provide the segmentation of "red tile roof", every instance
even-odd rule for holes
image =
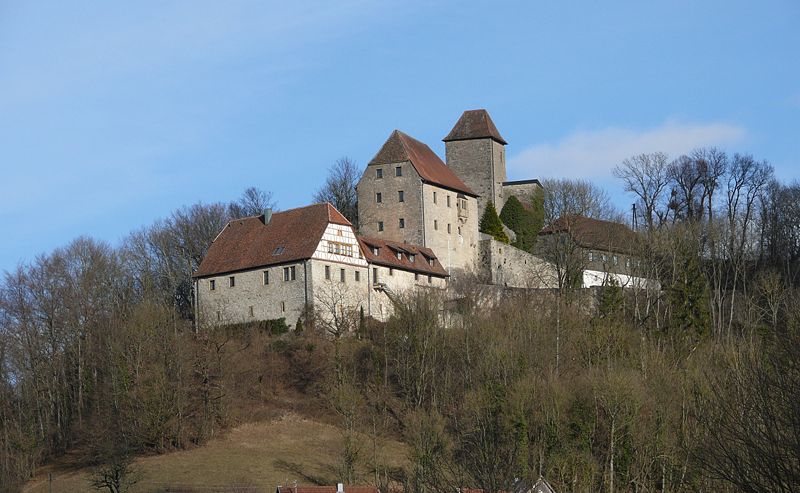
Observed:
[[[337,486],[278,486],[275,493],[337,493]],[[344,493],[379,493],[379,488],[372,486],[366,486],[344,485]]]
[[[368,263],[442,277],[448,276],[447,272],[436,257],[431,249],[415,245],[376,238],[359,236],[358,239],[365,257]],[[378,247],[378,254],[373,253],[373,247]],[[414,256],[413,262],[409,259],[409,254]],[[402,258],[396,258],[399,251]],[[429,263],[433,259],[433,266]]]
[[[632,252],[637,242],[637,234],[626,225],[615,222],[590,218],[584,216],[571,214],[560,217],[551,224],[540,231],[539,235],[547,235],[557,233],[567,233],[581,246],[588,248],[595,248],[601,250],[628,253]]]
[[[394,130],[382,147],[368,165],[392,164],[410,161],[423,181],[475,197],[478,195],[473,191],[425,144],[398,130]]]
[[[504,145],[508,144],[502,137],[488,113],[485,109],[477,109],[475,110],[468,110],[463,113],[451,131],[443,140],[444,142],[462,140],[467,140],[483,138],[490,138]]]
[[[350,222],[328,202],[274,213],[269,223],[264,225],[263,216],[249,217],[230,221],[212,243],[198,269],[193,276],[198,278],[278,264],[308,259],[313,255],[329,223],[352,226]]]

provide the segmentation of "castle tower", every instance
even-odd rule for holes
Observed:
[[[447,136],[443,139],[446,147],[446,163],[470,188],[480,195],[478,199],[478,215],[482,214],[488,200],[493,201],[499,212],[504,203],[503,185],[506,181],[505,148],[506,142],[500,134],[485,108],[465,111]]]

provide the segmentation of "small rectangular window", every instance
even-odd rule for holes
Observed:
[[[274,257],[282,254],[284,250],[284,246],[277,246],[273,252]]]
[[[269,283],[269,271],[263,271],[263,283],[264,285],[268,285]]]
[[[401,177],[402,175],[402,168],[401,166],[397,166],[395,169],[396,175],[397,177]]]
[[[287,311],[286,310],[285,302],[283,300],[281,303],[281,311],[283,312]]]
[[[355,271],[354,274],[354,278],[356,282],[360,282],[360,271]]]
[[[383,221],[379,221],[378,224],[378,231],[384,231],[384,225]]]
[[[617,256],[615,255],[613,255],[612,258],[612,264],[616,266],[617,264],[618,266],[618,260],[619,260]]]
[[[382,194],[381,192],[377,192],[376,195],[376,203],[382,203]]]
[[[446,199],[447,205],[447,207],[451,207],[451,197],[448,195],[447,195]]]
[[[402,229],[406,226],[405,225],[404,218],[399,218],[399,228]]]
[[[292,267],[285,267],[284,270],[284,281],[296,280],[296,270],[295,266],[290,266]]]
[[[230,276],[229,279],[229,287],[235,287],[235,276]]]
[[[588,254],[588,259],[590,262],[594,261],[594,253],[591,251],[589,251]]]
[[[340,282],[345,282],[345,279],[346,273],[344,268],[341,268],[340,271]]]
[[[378,268],[373,268],[373,283],[377,283],[378,279]]]
[[[291,280],[295,280],[296,278],[296,268],[295,266],[291,266],[290,268]]]
[[[447,233],[450,234],[451,234],[451,225],[449,222],[447,225]]]
[[[377,168],[376,171],[376,179],[380,179],[383,178],[383,172],[382,168]]]
[[[325,265],[325,278],[326,280],[330,280],[330,266]]]
[[[389,275],[392,276],[393,276],[394,269],[393,268],[389,268]]]
[[[404,191],[400,190],[402,191],[398,191],[398,201],[400,202],[404,202]]]
[[[415,281],[418,281],[419,279],[419,274],[417,273],[414,274],[415,278]]]
[[[438,220],[434,220],[434,230],[438,230]]]
[[[430,275],[427,276],[428,283],[431,283],[432,281],[432,276]]]
[[[461,235],[462,234],[462,230],[460,225],[458,228],[458,235]]]
[[[250,317],[254,317],[254,308],[253,306],[249,306],[249,315]]]
[[[209,283],[209,289],[212,291],[216,290],[215,289],[215,280],[210,280]]]
[[[436,204],[437,202],[437,192],[434,191],[433,194],[433,203]]]

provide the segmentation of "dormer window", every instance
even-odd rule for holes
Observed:
[[[398,251],[397,253],[396,251],[396,256],[398,260],[402,260],[402,253]]]
[[[428,262],[431,267],[435,266],[434,265],[434,261],[435,262],[434,258],[428,258]]]
[[[281,255],[284,251],[284,246],[279,246],[273,251],[272,255],[275,256]]]
[[[415,255],[413,254],[408,254],[408,258],[410,262],[414,262],[415,260]]]

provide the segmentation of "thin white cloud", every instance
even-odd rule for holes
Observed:
[[[612,127],[589,131],[577,131],[554,143],[541,143],[528,148],[510,158],[509,167],[513,175],[522,176],[577,178],[609,178],[613,168],[625,159],[637,154],[661,151],[675,157],[699,147],[710,146],[721,146],[741,141],[747,133],[743,127],[725,123],[682,123],[669,121],[655,128],[641,130]]]

